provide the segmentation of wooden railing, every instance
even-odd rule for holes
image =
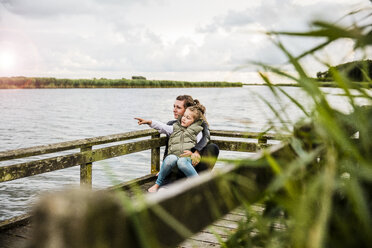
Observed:
[[[54,153],[80,148],[80,152],[67,155],[63,155],[50,158],[0,167],[0,182],[4,182],[44,173],[80,165],[80,180],[82,184],[92,185],[92,163],[102,160],[151,149],[151,173],[155,173],[159,170],[160,158],[160,147],[165,145],[166,137],[161,137],[156,130],[150,129],[149,130],[137,131],[93,138],[84,139],[28,148],[0,152],[0,161],[10,160]],[[267,140],[281,138],[271,134],[260,135],[259,133],[252,133],[228,131],[211,131],[212,136],[240,138],[258,139],[258,143],[251,142],[220,140],[211,140],[219,146],[220,150],[252,152],[256,152],[259,148],[267,146]],[[144,140],[96,149],[93,150],[93,146],[141,138],[151,136],[151,139]]]
[[[80,151],[65,155],[59,155],[39,160],[8,165],[0,167],[0,182],[4,182],[44,173],[63,169],[75,166],[80,166],[80,182],[91,187],[92,183],[92,163],[98,161],[124,155],[151,149],[151,173],[153,174],[159,171],[160,161],[160,147],[165,145],[166,141],[166,137],[161,137],[156,130],[150,129],[148,130],[138,131],[93,138],[84,139],[47,145],[8,151],[0,152],[0,161],[29,158],[35,156],[50,154],[76,149],[80,149]],[[227,131],[211,130],[212,142],[218,145],[221,150],[248,152],[256,152],[261,148],[270,146],[266,140],[274,140],[282,138],[272,134],[267,134]],[[217,185],[215,181],[209,182],[205,181],[202,185],[198,183],[194,185],[190,188],[191,192],[185,193],[183,189],[179,194],[163,201],[156,200],[148,206],[151,209],[152,204],[159,204],[167,210],[172,212],[171,208],[178,200],[182,201],[190,196],[193,191],[196,195],[205,194],[210,190],[215,194]],[[208,218],[202,221],[196,226],[191,228],[192,232],[197,231],[203,226],[216,218],[207,214]],[[24,218],[13,218],[0,223],[0,229],[5,226],[29,217],[28,213]],[[94,149],[94,146],[125,141],[131,141],[125,143]],[[222,213],[231,209],[236,203],[232,205],[224,207]],[[180,242],[177,234],[170,242]],[[159,226],[161,230],[168,230],[169,226],[166,228]],[[199,185],[199,187],[192,189],[195,185]],[[222,138],[229,138],[229,140],[221,139]],[[185,217],[191,214],[186,213]],[[217,205],[219,209],[222,206]],[[140,138],[140,140],[132,141]],[[219,204],[223,204],[222,200]]]
[[[71,167],[80,165],[80,182],[88,185],[92,185],[92,163],[98,161],[124,155],[141,151],[151,149],[151,171],[154,172],[158,170],[160,161],[160,152],[159,147],[165,145],[166,137],[160,137],[159,133],[155,130],[144,130],[100,137],[84,139],[69,142],[65,142],[42,146],[0,152],[0,161],[22,158],[27,158],[33,156],[55,153],[79,148],[80,152],[67,155],[63,155],[39,160],[0,167],[0,182],[8,181]],[[151,139],[143,140],[106,147],[93,150],[93,146],[135,139],[151,136]]]

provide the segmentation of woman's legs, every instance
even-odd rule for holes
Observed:
[[[178,169],[182,171],[186,176],[187,177],[199,176],[193,165],[190,157],[182,157],[178,159],[177,164]]]

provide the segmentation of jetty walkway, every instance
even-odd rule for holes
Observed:
[[[0,167],[0,183],[75,166],[80,166],[80,181],[84,188],[91,189],[93,162],[151,149],[151,167],[149,175],[100,191],[82,190],[71,192],[61,192],[50,194],[42,199],[34,212],[0,222],[0,247],[96,247],[103,242],[110,247],[145,247],[154,241],[160,247],[218,247],[220,242],[217,237],[223,239],[235,230],[239,221],[246,216],[238,207],[244,202],[255,202],[269,183],[274,173],[267,165],[266,156],[262,153],[257,153],[262,148],[270,147],[269,153],[271,157],[289,161],[297,156],[288,144],[282,142],[272,147],[268,140],[281,140],[283,136],[267,134],[211,130],[212,142],[218,145],[221,150],[256,153],[253,157],[257,163],[251,166],[227,166],[217,172],[205,173],[199,177],[177,182],[164,191],[154,194],[142,194],[156,179],[155,174],[159,171],[160,161],[160,147],[165,145],[166,137],[160,136],[156,130],[150,129],[47,145],[9,151],[0,152],[0,161],[11,160],[77,149],[81,151],[65,155]],[[94,147],[103,144],[111,145],[95,149]],[[126,192],[124,195],[117,192]]]

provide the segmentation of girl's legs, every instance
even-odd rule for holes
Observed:
[[[173,167],[175,167],[177,164],[178,157],[174,155],[168,155],[163,161],[162,165],[161,165],[159,174],[155,184],[147,190],[150,192],[156,192],[160,186],[164,184],[164,180],[167,175],[169,175]]]
[[[178,159],[177,164],[178,168],[188,177],[198,176],[198,174],[193,165],[190,157],[182,157]]]

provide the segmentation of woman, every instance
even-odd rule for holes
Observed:
[[[165,124],[154,120],[147,120],[140,118],[136,118],[139,125],[146,124],[162,133],[166,134],[169,138],[168,147],[168,154],[163,161],[162,165],[161,165],[159,174],[155,184],[147,190],[150,192],[156,192],[160,187],[166,183],[165,178],[171,173],[172,169],[176,167],[188,177],[198,176],[198,174],[193,165],[192,166],[191,153],[190,149],[195,146],[196,142],[201,139],[201,131],[203,130],[202,123],[207,123],[204,115],[205,109],[203,105],[198,104],[188,107],[181,118],[180,118],[171,126]],[[180,157],[181,154],[188,154],[189,156]]]

